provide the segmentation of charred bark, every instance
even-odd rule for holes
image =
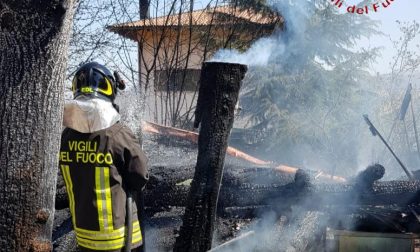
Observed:
[[[76,0],[59,0],[44,2],[27,0],[19,1],[0,1],[0,84],[0,154],[0,247],[2,251],[48,251],[52,249],[51,240],[54,211],[54,200],[61,128],[65,70],[66,69],[67,47]]]
[[[206,251],[210,249],[213,236],[216,209],[222,177],[225,156],[228,145],[228,139],[234,120],[234,108],[237,102],[242,79],[243,79],[247,69],[245,65],[225,63],[208,62],[203,64],[200,80],[200,87],[195,116],[194,126],[197,128],[201,123],[198,145],[199,143],[199,148],[195,172],[188,199],[185,213],[180,231],[180,235],[176,241],[174,251]]]
[[[357,187],[361,190],[363,189],[368,190],[373,187],[373,184],[384,176],[385,172],[385,168],[381,165],[379,164],[375,164],[370,166],[366,169],[358,174],[354,181]]]

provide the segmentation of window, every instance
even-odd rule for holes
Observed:
[[[155,84],[157,91],[195,91],[200,77],[201,69],[173,69],[171,70],[159,70],[155,72]],[[184,85],[183,83],[184,80]]]

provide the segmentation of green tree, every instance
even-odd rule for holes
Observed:
[[[266,155],[274,154],[279,160],[301,166],[303,159],[311,160],[311,156],[322,164],[326,168],[330,168],[355,165],[358,138],[360,133],[354,128],[360,124],[364,101],[367,97],[361,84],[368,77],[367,67],[377,53],[377,49],[359,50],[354,49],[359,39],[376,33],[376,24],[366,16],[350,14],[341,14],[335,6],[324,0],[313,0],[309,1],[283,1],[272,6],[285,17],[285,29],[277,34],[276,41],[277,45],[271,50],[267,66],[250,67],[241,102],[244,117],[248,119],[249,130],[258,135],[259,145]]]

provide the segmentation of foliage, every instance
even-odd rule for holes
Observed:
[[[137,67],[129,56],[137,51],[136,45],[124,40],[119,36],[108,31],[107,26],[114,24],[132,21],[135,20],[138,13],[138,7],[135,3],[125,0],[93,0],[91,1],[83,0],[77,5],[69,51],[69,55],[68,78],[71,79],[74,72],[83,64],[90,61],[98,61],[114,69],[119,69],[131,83],[137,80]],[[127,71],[121,71],[123,69]]]
[[[415,72],[419,69],[420,65],[420,56],[417,51],[420,49],[420,45],[418,44],[413,45],[415,42],[415,38],[420,35],[420,25],[416,21],[410,22],[402,22],[397,20],[401,34],[398,40],[391,40],[396,51],[396,54],[393,58],[393,62],[391,62],[391,74],[395,79],[405,74],[411,80]],[[416,47],[413,49],[412,47]]]
[[[417,42],[420,34],[420,26],[416,21],[408,22],[404,22],[396,21],[400,31],[400,35],[396,39],[390,38],[394,51],[394,55],[389,65],[390,73],[376,76],[377,89],[381,91],[381,96],[380,105],[375,113],[379,115],[378,121],[382,124],[389,142],[396,152],[400,154],[406,165],[411,168],[417,168],[420,161],[419,141],[415,121],[420,115],[417,108],[419,96],[417,91],[418,87],[413,80],[419,77],[420,57],[418,53],[420,46]],[[412,84],[413,90],[411,93],[411,102],[406,114],[404,121],[399,120],[400,109],[408,84]],[[392,158],[388,158],[382,162],[386,165],[398,167],[399,166]],[[395,169],[395,173],[400,173],[400,169]]]

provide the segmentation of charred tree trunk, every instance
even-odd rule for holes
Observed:
[[[149,18],[149,10],[150,0],[139,0],[139,7],[140,19],[145,19]]]
[[[52,251],[51,240],[54,211],[54,200],[61,128],[65,70],[66,69],[67,47],[76,0],[57,0],[45,2],[27,0],[17,1],[5,0],[0,2],[0,124],[0,247],[2,251]]]
[[[237,102],[241,82],[247,70],[246,65],[211,62],[203,64],[200,80],[200,87],[195,116],[194,126],[197,127],[201,124],[199,139],[199,148],[197,162],[183,221],[179,236],[176,241],[174,251],[206,251],[211,248],[218,197],[222,178],[224,161],[228,143],[228,139],[234,120],[234,108]]]
[[[142,71],[143,65],[143,49],[144,39],[145,38],[141,37],[137,44],[138,50],[138,71],[139,71],[138,75],[139,89],[141,93],[142,87],[142,75],[143,69]],[[150,0],[139,0],[139,10],[140,20],[144,20],[149,18],[150,14]],[[146,83],[144,83],[145,87],[144,91],[146,91]]]

